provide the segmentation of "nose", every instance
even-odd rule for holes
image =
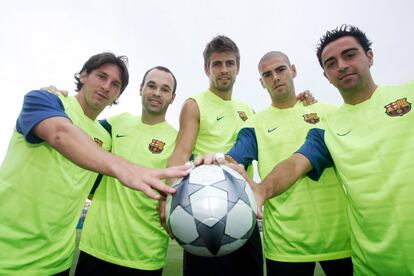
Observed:
[[[342,59],[338,59],[338,70],[341,72],[343,72],[347,70],[348,66],[346,62],[347,61],[345,61]]]
[[[158,88],[151,90],[153,91],[153,95],[157,97],[159,97],[161,95],[161,91],[159,90],[162,88]]]
[[[280,81],[280,77],[278,73],[276,72],[272,72],[272,77],[275,82],[276,82]]]
[[[226,74],[227,72],[228,74],[228,67],[224,64],[223,63],[222,70],[221,69],[222,73]]]
[[[109,80],[102,82],[102,86],[101,84],[102,88],[106,91],[109,91],[110,89],[111,84],[111,80]]]

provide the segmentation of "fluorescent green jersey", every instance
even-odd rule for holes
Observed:
[[[302,178],[286,192],[279,196],[271,199],[266,202],[264,210],[264,248],[266,258],[277,261],[288,262],[305,262],[337,259],[350,257],[350,236],[348,223],[346,215],[346,206],[344,193],[336,177],[334,169],[326,169],[318,182],[314,181],[307,177]],[[315,127],[320,127],[322,121],[329,115],[338,110],[335,106],[317,103],[309,106],[304,106],[299,100],[293,108],[279,109],[272,106],[263,111],[256,114],[249,123],[254,127],[258,146],[258,168],[261,179],[265,178],[276,164],[292,155],[303,142],[309,129]]]
[[[65,270],[71,267],[75,247],[76,225],[86,198],[92,186],[97,174],[83,169],[71,162],[45,142],[34,144],[28,143],[20,133],[14,131],[7,155],[0,170],[0,205],[2,210],[7,210],[7,212],[1,212],[0,247],[0,275],[51,275]],[[109,150],[111,143],[110,137],[105,129],[96,121],[91,120],[85,116],[81,107],[74,97],[61,98],[65,112],[70,118],[74,124],[81,128],[105,149]]]
[[[236,100],[224,100],[217,96],[212,92],[208,90],[192,98],[197,102],[200,113],[200,123],[196,143],[193,152],[196,156],[203,156],[207,153],[226,152],[233,146],[237,138],[237,134],[244,124],[244,121],[253,115],[252,109],[246,104]]]
[[[414,81],[405,85],[390,87],[378,87],[370,99],[357,105],[344,105],[333,117],[329,119],[325,133],[325,141],[336,167],[340,178],[348,195],[350,224],[352,233],[351,245],[353,253],[354,270],[357,275],[414,275],[414,218],[413,214],[414,206],[414,113],[411,109],[414,101]]]
[[[95,193],[85,221],[80,244],[80,249],[102,260],[123,266],[145,270],[155,270],[164,267],[169,238],[159,221],[157,209],[158,201],[149,198],[144,193],[132,190],[120,184],[118,180],[111,177],[104,177]],[[108,119],[108,121],[112,128],[112,152],[136,164],[152,168],[165,168],[168,160],[173,151],[177,133],[175,129],[166,122],[153,125],[142,124],[141,118],[125,113]]]

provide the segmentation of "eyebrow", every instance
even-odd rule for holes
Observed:
[[[344,50],[339,54],[342,55],[346,54],[351,51],[359,51],[359,49],[355,47],[351,48],[349,48]],[[330,60],[334,59],[334,57],[332,57],[328,58],[328,59],[324,61],[323,65],[325,66],[327,62],[332,61]]]
[[[281,65],[273,69],[266,71],[261,74],[262,78],[265,74],[269,74],[268,73],[273,71],[274,70],[278,70],[283,68],[287,68],[287,66],[285,65]]]

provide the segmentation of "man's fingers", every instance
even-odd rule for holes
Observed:
[[[193,167],[193,165],[189,162],[186,163],[186,164],[178,166],[174,166],[163,169],[154,170],[156,171],[155,176],[156,177],[160,179],[173,178],[178,178],[183,177],[189,174],[189,173]]]

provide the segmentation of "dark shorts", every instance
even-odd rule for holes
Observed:
[[[220,257],[215,257],[211,258],[192,255],[184,251],[183,266],[183,272],[184,276],[229,276],[240,275],[259,276],[263,275],[263,260],[262,247],[259,229],[257,223],[254,230],[248,241],[238,250],[230,254]]]
[[[126,267],[107,262],[97,258],[82,251],[81,251],[79,256],[79,260],[76,269],[75,275],[81,276],[86,275],[128,275],[151,276],[162,276],[162,269],[156,270],[143,270]]]
[[[301,262],[297,263],[287,262],[280,262],[267,259],[266,260],[267,276],[274,276],[278,275],[287,276],[313,276],[316,263],[314,262]],[[348,258],[325,261],[321,261],[319,262],[324,272],[328,276],[352,276],[353,272],[352,261],[350,257]]]

